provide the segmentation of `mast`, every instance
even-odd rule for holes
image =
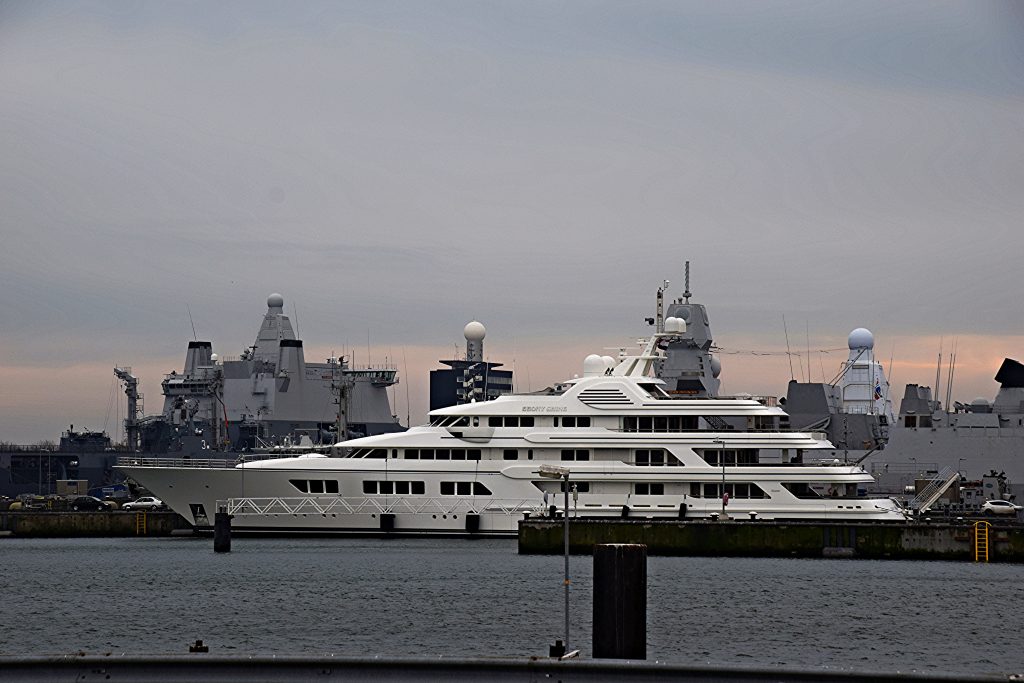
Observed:
[[[337,358],[330,359],[332,366],[332,389],[337,392],[334,402],[337,407],[336,420],[336,438],[339,443],[348,439],[348,422],[347,415],[350,405],[351,394],[353,379],[345,374],[345,355]]]
[[[140,410],[139,403],[142,397],[138,392],[138,379],[133,375],[130,367],[114,367],[114,373],[124,383],[127,400],[127,414],[124,421],[127,448],[131,453],[139,450],[139,435],[138,418]]]

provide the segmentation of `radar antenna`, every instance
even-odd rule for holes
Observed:
[[[689,300],[692,295],[690,291],[690,263],[687,259],[685,262],[685,280],[684,284],[685,288],[683,295],[687,304],[689,303]]]

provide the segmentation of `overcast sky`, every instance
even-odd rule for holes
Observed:
[[[0,330],[0,442],[56,438],[67,425],[113,430],[112,365],[132,365],[142,379],[148,413],[159,411],[161,374],[181,367],[192,326],[223,355],[236,355],[254,339],[270,291],[283,293],[313,361],[335,349],[355,350],[357,362],[396,360],[404,382],[396,392],[396,413],[424,417],[427,371],[450,353],[468,319],[486,322],[488,356],[515,366],[519,386],[535,388],[579,371],[581,357],[642,335],[661,279],[682,291],[682,262],[693,261],[693,291],[709,308],[727,390],[782,394],[790,374],[786,357],[730,352],[785,350],[784,314],[793,346],[840,349],[853,326],[873,329],[882,361],[894,360],[894,383],[933,383],[939,343],[959,338],[957,397],[994,396],[993,376],[1003,355],[1024,357],[1022,267],[1024,232],[1024,8],[1015,2],[456,2],[6,2],[0,3],[0,276],[5,305]],[[845,353],[811,353],[812,379],[830,376]]]

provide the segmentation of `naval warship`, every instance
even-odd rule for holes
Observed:
[[[1013,498],[1013,482],[1024,482],[1024,364],[1005,358],[995,377],[1001,388],[993,401],[978,397],[969,403],[953,402],[947,407],[933,398],[931,387],[908,383],[897,413],[894,408],[886,373],[874,354],[874,335],[866,328],[857,328],[848,335],[849,355],[832,383],[790,382],[784,398],[756,397],[764,403],[783,407],[789,417],[787,427],[797,431],[822,432],[835,448],[820,454],[839,462],[859,464],[872,474],[876,482],[869,492],[909,496],[931,484],[959,480],[963,499],[946,501],[967,509],[977,509],[986,498]],[[665,358],[656,363],[655,371],[673,394],[714,397],[720,392],[721,363],[716,355],[706,306],[690,301],[689,266],[687,262],[684,294],[666,306],[664,300],[668,282],[658,289],[656,315],[646,322],[661,326],[665,317],[675,316],[688,322],[683,337],[667,346]],[[722,424],[722,429],[737,429],[741,426]]]
[[[139,380],[128,366],[113,369],[127,396],[124,444],[113,444],[105,433],[69,430],[54,447],[0,445],[0,495],[13,496],[24,493],[43,495],[58,493],[61,481],[87,481],[88,490],[103,495],[123,477],[113,469],[122,456],[232,461],[250,454],[328,450],[338,440],[404,430],[393,413],[387,390],[399,381],[393,367],[355,367],[344,357],[332,357],[321,363],[306,361],[302,340],[297,338],[280,294],[274,293],[267,298],[267,309],[254,342],[236,358],[218,358],[210,341],[190,340],[182,370],[169,372],[160,384],[164,402],[160,414],[144,416]]]

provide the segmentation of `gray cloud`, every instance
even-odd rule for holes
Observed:
[[[882,335],[1016,333],[1024,307],[1017,295],[1016,255],[1022,252],[1022,68],[1021,14],[1010,4],[865,3],[431,4],[117,3],[0,4],[0,232],[0,283],[8,295],[1,347],[8,366],[173,357],[190,335],[186,304],[201,334],[238,350],[248,342],[267,293],[279,289],[297,309],[304,336],[323,344],[372,339],[382,344],[446,344],[470,316],[521,339],[569,336],[603,345],[642,332],[653,290],[664,276],[681,287],[682,261],[694,260],[694,289],[711,307],[720,341],[780,336],[782,312],[828,336],[865,323]]]

